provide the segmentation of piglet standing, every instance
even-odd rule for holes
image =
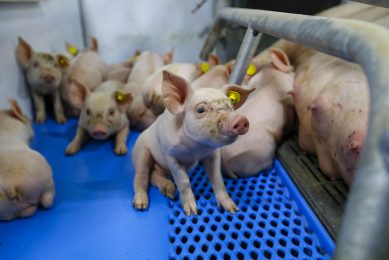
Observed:
[[[76,50],[73,54],[76,55],[72,62],[72,63],[64,76],[62,81],[60,90],[61,96],[68,105],[72,105],[74,100],[78,99],[77,92],[73,92],[74,88],[73,85],[76,80],[79,84],[83,84],[90,92],[97,88],[103,81],[105,76],[106,70],[106,65],[103,61],[100,55],[97,51],[98,47],[96,38],[92,38],[91,44],[92,46],[91,48],[87,48],[79,52],[73,45],[67,44],[67,49]],[[69,114],[77,114],[80,112],[74,106],[73,109],[69,109]]]
[[[43,156],[29,147],[28,142],[33,136],[33,132],[30,121],[23,113],[15,100],[10,100],[11,105],[11,109],[0,111],[0,220],[10,220],[19,217],[28,217],[33,215],[39,205],[49,209],[53,203],[55,192],[51,167]]]
[[[243,104],[250,92],[244,90],[237,86],[229,86],[226,92],[233,92],[241,97],[233,106],[225,91],[211,88],[203,88],[193,91],[190,85],[182,78],[165,71],[163,71],[163,96],[166,108],[165,112],[148,128],[138,138],[132,153],[132,157],[135,167],[134,187],[135,195],[133,202],[135,208],[144,209],[148,207],[148,198],[147,191],[149,183],[149,176],[151,171],[151,183],[159,188],[164,195],[172,197],[175,191],[173,182],[164,176],[172,176],[179,191],[184,211],[188,215],[197,213],[197,205],[191,187],[187,171],[193,167],[199,160],[203,161],[205,169],[208,175],[218,203],[225,209],[231,212],[238,211],[237,207],[226,191],[223,181],[220,168],[220,155],[218,148],[231,143],[240,135],[244,134],[248,131],[249,123],[246,117],[237,114],[234,110]]]
[[[75,80],[71,85],[71,91],[78,94],[72,100],[72,105],[81,111],[76,135],[72,141],[68,146],[65,154],[70,155],[79,151],[82,145],[90,136],[95,139],[100,140],[106,139],[112,135],[116,135],[114,149],[116,154],[122,155],[127,153],[127,147],[126,143],[129,132],[129,121],[127,118],[126,111],[132,100],[131,94],[123,92],[123,83],[116,81],[105,81],[92,93],[89,92],[89,88]]]
[[[39,52],[35,52],[31,46],[19,36],[19,41],[16,52],[17,59],[22,68],[25,70],[27,81],[31,89],[31,94],[34,102],[35,110],[35,122],[42,123],[46,120],[45,101],[44,97],[50,94],[53,100],[55,118],[58,123],[65,123],[66,121],[59,91],[63,70],[65,70],[69,64],[69,59],[63,55],[54,55],[47,53]]]
[[[277,143],[281,140],[285,130],[291,127],[294,117],[294,109],[292,103],[293,101],[289,93],[293,88],[294,74],[290,65],[289,60],[285,53],[278,49],[270,49],[269,54],[270,54],[271,62],[260,66],[259,72],[249,81],[248,88],[250,89],[255,88],[255,90],[237,112],[247,117],[250,122],[250,128],[247,134],[238,137],[235,142],[227,146],[221,148],[222,171],[231,178],[242,177],[249,177],[259,173],[259,172],[272,166]]]

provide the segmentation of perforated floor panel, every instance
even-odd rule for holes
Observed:
[[[330,259],[334,249],[334,245],[326,232],[307,206],[296,189],[290,190],[292,184],[278,161],[274,169],[251,178],[235,180],[225,180],[227,190],[240,209],[239,213],[233,214],[217,209],[216,202],[207,177],[202,167],[198,165],[190,175],[193,190],[197,200],[199,212],[197,216],[187,217],[181,208],[179,200],[171,201],[168,206],[172,209],[169,216],[170,230],[169,240],[172,247],[169,253],[171,259]]]

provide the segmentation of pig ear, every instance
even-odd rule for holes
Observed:
[[[77,80],[74,79],[70,81],[69,90],[69,96],[71,97],[69,101],[71,105],[78,109],[82,108],[85,102],[85,101],[90,93],[89,89],[86,85],[82,83]]]
[[[211,53],[212,54],[209,54],[208,58],[208,62],[213,66],[215,66],[219,64],[220,64],[220,60],[219,57]]]
[[[227,96],[230,100],[233,105],[235,110],[242,106],[247,99],[250,93],[251,93],[256,89],[254,88],[253,88],[249,90],[244,89],[237,85],[227,85],[223,87]]]
[[[119,91],[115,91],[112,95],[112,98],[115,100],[119,107],[119,110],[124,111],[130,104],[133,100],[131,93],[125,93],[121,91],[117,90]]]
[[[290,62],[287,55],[281,50],[279,49],[273,48],[268,51],[270,51],[270,55],[272,62],[273,66],[274,66],[281,71],[286,72],[290,72],[292,69],[292,65],[291,67]]]
[[[234,63],[235,65],[235,60],[232,60],[226,64],[226,72],[228,78],[231,74],[233,69]]]
[[[14,99],[9,99],[9,102],[11,106],[11,108],[9,111],[10,114],[15,118],[21,121],[26,124],[28,124],[30,123],[28,117],[23,113],[16,100]]]
[[[174,50],[174,46],[170,51],[164,54],[163,59],[165,65],[172,63]]]
[[[98,50],[98,42],[96,38],[95,37],[91,37],[91,49],[97,52]]]
[[[59,63],[60,68],[63,69],[67,68],[69,66],[70,62],[69,58],[64,55],[60,54],[58,54],[57,56],[56,54],[56,58],[58,65]]]
[[[18,37],[18,45],[16,51],[16,53],[17,59],[19,63],[23,68],[27,68],[28,65],[31,60],[32,57],[34,52],[32,48],[25,40],[20,37]]]
[[[183,105],[188,98],[192,95],[192,90],[190,86],[186,80],[167,71],[163,71],[163,88],[162,90],[165,107],[174,115],[179,115],[185,110]]]

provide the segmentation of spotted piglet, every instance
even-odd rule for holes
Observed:
[[[55,56],[49,53],[35,52],[31,46],[19,36],[19,40],[16,52],[17,59],[19,63],[24,70],[26,75],[27,81],[31,89],[31,92],[34,103],[36,116],[35,117],[36,122],[43,123],[46,118],[45,103],[44,96],[51,95],[53,99],[54,109],[54,113],[57,123],[65,123],[66,121],[60,96],[59,89],[63,72],[69,65],[69,59],[65,56],[60,54]]]
[[[226,91],[212,88],[203,88],[193,91],[188,82],[182,78],[164,70],[163,75],[163,89],[162,93],[166,109],[162,115],[148,128],[140,135],[133,150],[132,157],[135,167],[134,189],[135,195],[133,202],[135,208],[144,209],[148,207],[148,198],[147,191],[149,182],[158,187],[163,194],[171,198],[175,191],[174,183],[166,176],[172,176],[179,191],[184,211],[188,215],[197,213],[197,206],[187,173],[200,159],[203,163],[208,175],[219,205],[230,212],[239,210],[227,193],[222,178],[220,167],[220,153],[218,148],[234,142],[237,137],[246,133],[249,127],[249,123],[246,117],[233,111],[243,104],[250,92],[236,86],[229,86]],[[240,101],[232,104],[226,93],[233,91],[240,94]],[[152,172],[150,181],[150,172]]]
[[[113,135],[116,135],[115,144],[115,153],[119,155],[127,154],[127,147],[126,143],[129,132],[129,120],[127,119],[126,110],[132,101],[132,97],[130,93],[123,93],[124,84],[118,81],[109,80],[104,82],[96,88],[94,92],[90,93],[89,88],[77,81],[72,82],[71,86],[74,97],[71,102],[74,107],[81,110],[81,112],[76,135],[72,141],[68,146],[66,150],[67,155],[74,154],[80,150],[82,144],[90,137],[99,140],[103,140]]]

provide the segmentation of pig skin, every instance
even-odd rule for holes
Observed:
[[[33,215],[39,205],[49,209],[53,203],[55,195],[55,191],[51,167],[43,156],[39,153],[31,149],[28,145],[29,139],[33,137],[33,133],[30,122],[20,109],[15,100],[11,100],[11,110],[0,111],[0,211],[0,220],[11,220],[20,217],[28,217]]]

